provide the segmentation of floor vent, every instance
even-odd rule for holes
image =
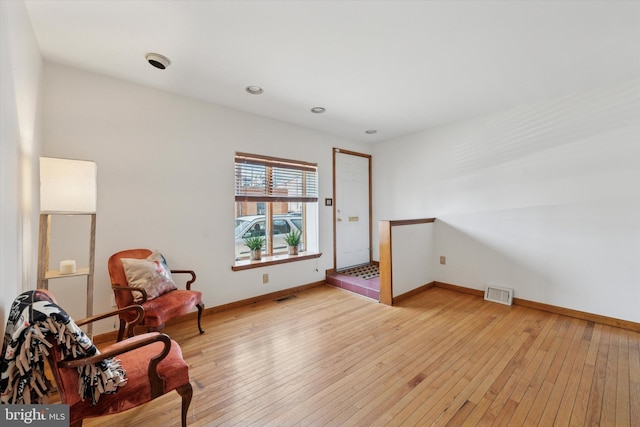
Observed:
[[[485,300],[499,303],[507,305],[512,305],[513,293],[513,289],[505,288],[494,286],[488,286],[485,291],[484,298]]]
[[[296,298],[296,296],[294,295],[290,295],[286,296],[277,299],[274,301],[278,303],[283,302],[292,299]]]

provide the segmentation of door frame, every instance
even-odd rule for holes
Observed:
[[[368,203],[369,225],[369,230],[368,234],[369,240],[369,263],[371,263],[373,251],[372,244],[372,172],[372,156],[368,154],[351,151],[334,147],[332,152],[333,172],[333,255],[333,270],[336,271],[337,261],[337,247],[336,243],[337,237],[337,218],[336,181],[336,157],[338,153],[361,157],[368,159]]]

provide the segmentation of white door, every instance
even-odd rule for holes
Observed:
[[[336,270],[356,265],[369,263],[371,255],[370,228],[370,156],[345,153],[335,150],[335,214],[336,240],[335,244],[336,250]]]

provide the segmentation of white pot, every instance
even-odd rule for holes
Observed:
[[[250,259],[253,260],[260,260],[261,258],[262,249],[256,249],[250,251]]]

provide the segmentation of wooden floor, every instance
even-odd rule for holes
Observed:
[[[640,333],[516,306],[511,307],[488,302],[478,297],[434,287],[391,308],[328,285],[300,293],[283,302],[266,302],[205,317],[205,335],[198,335],[194,321],[172,326],[165,331],[180,343],[189,366],[195,394],[189,412],[189,426],[388,426],[475,426],[484,425],[507,426],[640,426]],[[179,426],[180,398],[175,392],[121,415],[86,420],[84,426]]]

